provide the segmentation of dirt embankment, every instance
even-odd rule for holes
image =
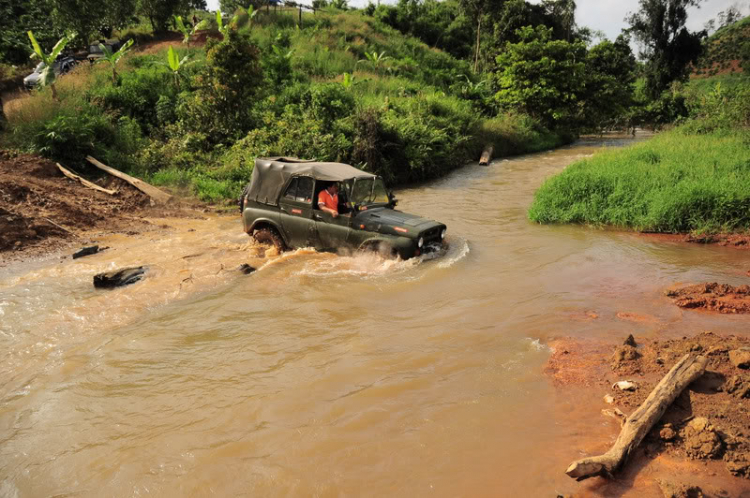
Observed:
[[[746,285],[736,286],[714,283],[706,283],[667,290],[666,295],[673,299],[674,304],[685,309],[697,309],[728,314],[739,314],[750,313],[750,286]]]
[[[636,410],[660,380],[683,355],[689,352],[706,356],[709,363],[703,376],[680,395],[646,437],[625,467],[644,470],[649,461],[659,457],[669,460],[673,468],[683,465],[682,470],[678,475],[661,475],[670,465],[662,465],[649,472],[651,479],[655,473],[662,492],[671,487],[685,491],[672,496],[734,496],[737,489],[750,489],[750,338],[734,336],[723,337],[707,332],[691,338],[659,341],[637,341],[637,346],[604,344],[600,342],[561,339],[552,343],[553,351],[545,371],[562,390],[567,386],[587,386],[598,391],[607,398],[602,400],[602,412],[620,409],[626,416]],[[632,381],[636,386],[634,391],[624,391],[612,385],[622,380]],[[700,474],[703,495],[685,492],[699,480],[693,472]],[[706,482],[718,484],[707,493]],[[694,462],[688,471],[681,462]],[[700,465],[713,465],[710,472]],[[580,456],[571,452],[571,462]],[[715,492],[730,487],[735,491]],[[599,424],[592,420],[592,428]]]
[[[32,155],[13,155],[0,150],[0,261],[32,256],[56,250],[74,243],[83,244],[95,233],[138,233],[155,227],[143,217],[178,216],[198,216],[200,206],[176,203],[168,207],[152,208],[149,197],[122,180],[112,177],[103,177],[96,183],[117,193],[111,195],[88,188],[73,180],[66,178],[51,161]]]

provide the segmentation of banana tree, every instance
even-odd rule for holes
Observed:
[[[343,75],[342,85],[345,89],[349,89],[352,85],[354,80],[354,76],[351,74],[347,72],[346,71]]]
[[[179,78],[181,69],[187,65],[190,57],[186,54],[181,60],[171,45],[168,50],[168,54],[167,60],[169,68],[172,70],[175,84],[179,92],[180,89],[180,83]]]
[[[175,22],[177,28],[183,35],[183,42],[189,46],[190,39],[191,33],[187,28],[184,23],[181,16],[174,16]]]
[[[119,61],[127,52],[133,44],[133,39],[129,39],[120,49],[113,53],[108,47],[103,44],[98,44],[103,53],[103,57],[96,62],[107,62],[111,65],[113,82],[116,86],[118,83],[118,76],[116,70],[116,66]]]
[[[242,7],[239,7],[237,12],[226,25],[224,25],[222,15],[220,10],[217,10],[216,15],[216,21],[220,32],[226,37],[230,29],[235,28],[239,28],[247,24],[250,25],[258,13],[251,4],[247,9],[243,11]],[[247,18],[243,19],[246,14]]]
[[[44,65],[41,71],[39,82],[41,86],[50,86],[54,100],[59,100],[56,91],[54,84],[55,80],[54,64],[58,56],[69,42],[75,38],[76,33],[69,33],[62,37],[55,45],[49,55],[45,54],[35,38],[31,30],[27,32],[32,45],[34,52],[31,56],[32,60],[38,58]]]
[[[366,59],[362,59],[357,62],[369,62],[374,68],[378,69],[383,63],[392,58],[386,55],[385,51],[378,53],[377,51],[367,52],[365,51],[364,56],[365,54]]]

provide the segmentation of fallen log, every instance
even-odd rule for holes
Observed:
[[[579,481],[596,476],[612,477],[612,473],[618,470],[627,460],[629,456],[640,443],[652,427],[662,416],[671,403],[676,399],[687,386],[702,375],[708,360],[702,356],[693,356],[688,353],[679,360],[653,390],[640,407],[627,418],[615,443],[610,450],[603,455],[585,458],[574,462],[566,469],[566,474]]]
[[[479,165],[489,165],[490,161],[491,161],[493,152],[494,150],[494,146],[492,145],[487,145],[480,156]]]
[[[116,192],[116,190],[112,190],[106,189],[87,180],[73,173],[62,166],[58,163],[56,163],[57,166],[62,173],[67,177],[78,182],[87,187],[113,196]]]
[[[103,170],[114,176],[127,182],[145,194],[158,203],[165,203],[169,201],[172,196],[149,184],[141,180],[121,172],[100,162],[91,156],[87,156],[85,159],[98,168]]]

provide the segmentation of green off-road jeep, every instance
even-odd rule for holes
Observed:
[[[395,210],[396,201],[386,188],[382,178],[362,171],[346,164],[319,162],[279,157],[257,159],[251,180],[239,200],[245,232],[261,243],[275,245],[280,252],[288,248],[313,247],[319,250],[335,250],[342,248],[378,251],[385,255],[399,256],[404,259],[419,255],[430,248],[439,247],[445,237],[446,226],[437,222]],[[339,184],[338,218],[318,208],[318,194],[333,183]]]

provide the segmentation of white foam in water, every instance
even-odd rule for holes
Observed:
[[[470,252],[470,248],[468,243],[465,239],[461,239],[458,243],[458,248],[455,254],[450,256],[445,261],[441,261],[438,265],[438,268],[443,269],[450,267],[459,261],[465,258]],[[452,252],[450,248],[446,256]]]
[[[548,346],[541,343],[539,339],[535,339],[527,338],[526,339],[529,343],[529,348],[538,351],[552,352],[552,349]]]

